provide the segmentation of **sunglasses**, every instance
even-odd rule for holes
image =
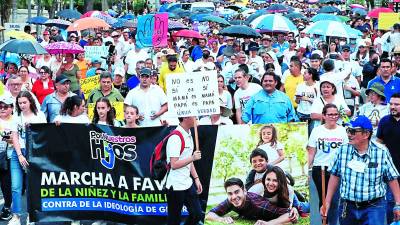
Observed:
[[[353,135],[354,135],[358,132],[365,132],[363,131],[365,130],[361,129],[347,128],[346,131],[348,134]]]
[[[151,76],[147,74],[143,74],[141,75],[140,76],[140,77],[145,78],[149,78]]]
[[[11,106],[4,104],[0,104],[0,111],[1,109],[5,110],[11,107]]]

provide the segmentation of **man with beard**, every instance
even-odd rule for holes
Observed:
[[[400,170],[400,147],[398,143],[400,132],[400,93],[394,93],[390,99],[390,114],[383,117],[380,121],[378,126],[377,135],[378,141],[385,144],[389,151],[392,157],[395,166],[397,170]],[[395,205],[399,205],[399,202],[395,203],[392,192],[388,191],[386,196],[387,200],[387,220],[389,225],[392,222],[393,218],[392,210]]]
[[[166,92],[166,77],[170,74],[180,73],[184,73],[185,71],[184,67],[178,61],[178,59],[175,53],[176,52],[171,52],[166,55],[167,62],[162,64],[160,70],[159,82],[159,86]]]
[[[326,199],[326,205],[321,207],[321,216],[326,217],[328,213],[332,200],[334,194],[337,188],[340,187],[340,199],[339,211],[341,214],[339,221],[341,225],[368,224],[377,224],[381,225],[385,224],[385,207],[386,203],[385,196],[388,184],[397,203],[393,209],[394,221],[400,221],[400,191],[398,182],[399,174],[395,166],[388,150],[382,145],[371,140],[373,127],[369,119],[365,116],[359,116],[351,120],[346,131],[349,139],[349,143],[341,146],[334,158],[332,167],[329,172],[331,173],[328,185]]]
[[[206,220],[219,222],[227,224],[231,224],[235,221],[229,216],[223,216],[232,211],[237,212],[241,218],[252,220],[258,220],[256,224],[284,224],[291,221],[296,221],[297,213],[297,209],[293,208],[291,212],[289,208],[281,208],[271,204],[268,200],[257,194],[249,192],[247,192],[242,181],[238,178],[230,178],[224,182],[225,191],[227,192],[228,198],[209,211],[206,216]]]

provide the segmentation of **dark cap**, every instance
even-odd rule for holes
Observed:
[[[345,45],[343,46],[342,47],[342,51],[346,50],[350,51],[350,46],[349,45]]]
[[[315,59],[321,60],[322,59],[320,55],[318,53],[314,53],[310,56],[310,60],[317,60]]]
[[[64,84],[64,83],[68,81],[71,82],[71,80],[66,76],[62,74],[61,75],[56,77],[55,82],[58,83]]]
[[[249,51],[258,51],[259,49],[259,47],[255,46],[251,46],[249,49]]]
[[[146,75],[150,76],[152,74],[150,69],[145,67],[146,68],[142,68],[140,71],[140,75],[143,76],[141,75]]]

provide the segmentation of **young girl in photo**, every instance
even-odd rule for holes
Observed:
[[[96,101],[94,109],[94,114],[92,123],[96,124],[114,126],[115,122],[114,123],[115,116],[115,112],[110,102],[107,98],[103,97]]]
[[[136,128],[140,126],[138,126],[139,118],[139,111],[137,107],[133,105],[126,105],[124,109],[125,128]]]
[[[260,140],[257,146],[257,148],[259,148],[263,150],[267,153],[269,161],[269,164],[273,166],[281,166],[281,163],[285,158],[283,145],[279,142],[278,141],[278,136],[276,128],[272,125],[264,125],[260,130]]]

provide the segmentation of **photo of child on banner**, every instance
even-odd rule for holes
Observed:
[[[157,145],[171,132],[177,127],[129,128],[120,128],[98,125],[61,124],[60,126],[46,125],[32,125],[29,140],[29,154],[30,164],[28,174],[28,211],[31,222],[78,220],[104,220],[132,224],[167,224],[167,201],[166,179],[155,179],[151,176],[150,167],[150,160]],[[187,178],[194,183],[202,183],[202,192],[197,195],[200,203],[201,210],[199,216],[203,221],[206,208],[213,157],[218,129],[218,126],[200,126],[198,130],[199,148],[201,152],[201,158],[195,161],[193,165],[197,172],[196,177],[191,176]],[[188,213],[187,208],[183,206],[179,223],[188,219]],[[185,138],[185,147],[190,141]]]
[[[297,222],[299,224],[309,224],[309,211],[307,173],[307,156],[305,147],[307,138],[307,125],[303,123],[289,123],[285,124],[219,126],[210,186],[205,223],[210,225],[219,224],[239,224],[248,225],[277,224],[284,224]]]

